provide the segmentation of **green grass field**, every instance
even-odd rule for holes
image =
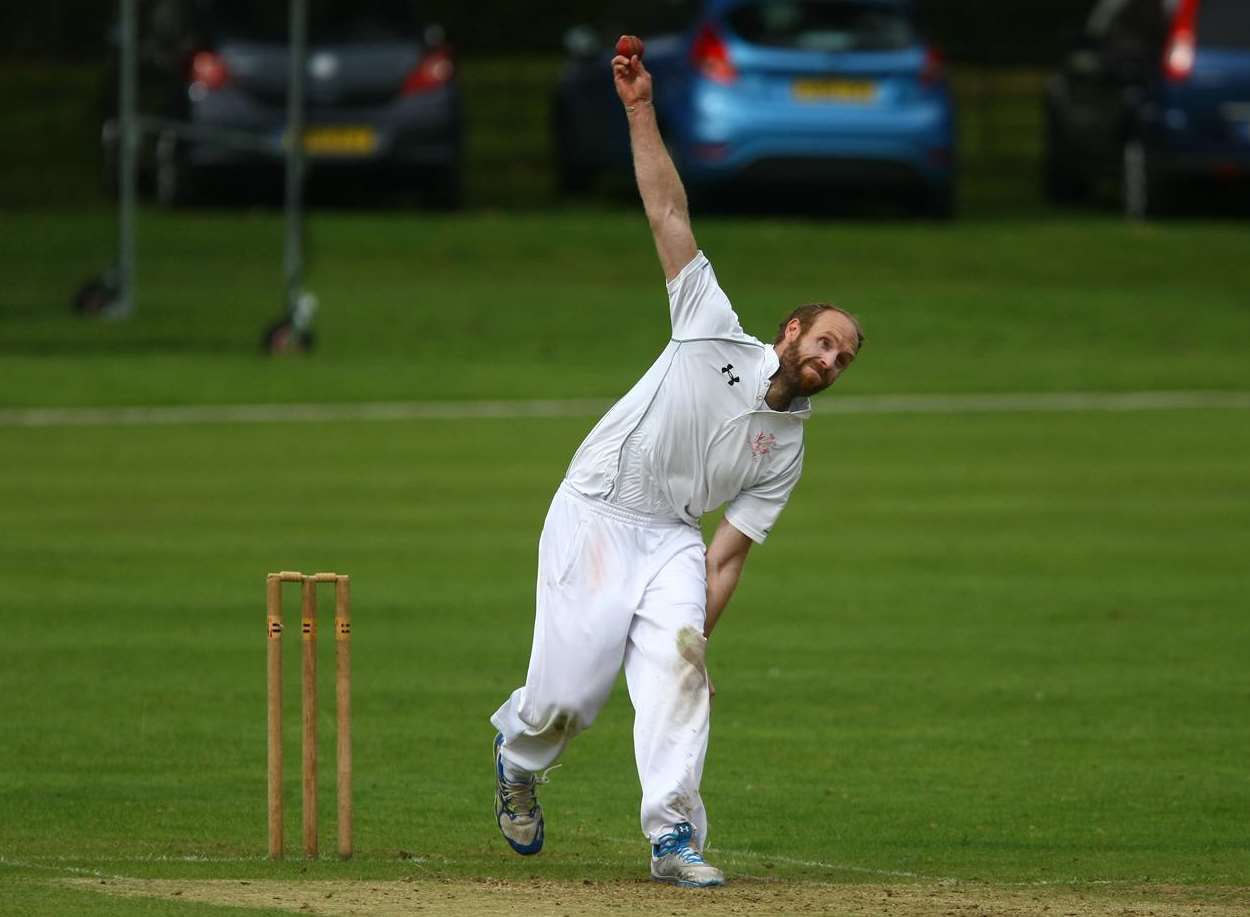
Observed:
[[[289,913],[302,907],[270,888],[319,890],[303,912],[334,914],[350,890],[407,888],[417,904],[360,906],[371,913],[483,913],[532,888],[543,913],[853,913],[849,897],[890,886],[897,901],[867,913],[936,915],[974,904],[980,913],[1237,914],[1250,910],[1249,777],[1250,413],[1243,406],[1167,410],[836,413],[840,395],[1248,390],[1245,227],[1211,222],[1130,228],[1114,220],[969,221],[950,226],[725,218],[696,227],[748,329],[763,337],[792,303],[829,297],[862,313],[870,341],[854,371],[816,405],[804,480],[771,541],[756,552],[709,651],[717,695],[705,787],[715,857],[735,881],[719,899],[646,888],[628,700],[621,688],[545,789],[548,848],[533,861],[512,856],[491,824],[488,714],[523,677],[529,646],[537,534],[548,499],[593,416],[284,423],[29,424],[25,408],[615,397],[632,383],[667,338],[663,291],[644,223],[635,212],[590,209],[520,215],[315,214],[310,285],[322,299],[317,355],[270,362],[255,353],[260,328],[279,313],[281,219],[275,213],[143,214],[139,311],[129,322],[95,323],[68,314],[68,293],[109,254],[108,217],[6,213],[0,253],[6,284],[0,316],[0,571],[5,585],[0,652],[0,912],[27,915]],[[281,568],[349,571],[354,581],[356,859],[298,859],[298,639],[287,637],[288,863],[265,861],[264,573]],[[322,850],[333,851],[333,720],[329,639],[322,639]],[[152,879],[142,899],[99,894]]]

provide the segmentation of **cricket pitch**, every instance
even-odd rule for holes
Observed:
[[[1250,889],[1173,886],[1102,886],[1087,890],[1061,886],[1002,887],[975,883],[941,884],[840,884],[743,878],[719,889],[685,890],[643,880],[633,882],[452,880],[348,881],[192,880],[111,878],[57,880],[67,885],[125,897],[146,897],[240,907],[267,908],[330,917],[365,913],[379,917],[432,914],[453,917],[475,917],[505,913],[591,917],[665,913],[704,915],[837,915],[841,917],[946,917],[952,915],[1007,917],[1240,917],[1250,911]]]

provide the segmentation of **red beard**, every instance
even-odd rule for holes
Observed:
[[[799,339],[794,339],[780,354],[779,363],[783,382],[797,395],[810,396],[818,393],[828,387],[829,383],[821,372],[817,358],[808,358],[805,362],[799,358]],[[812,383],[810,375],[803,372],[805,366],[810,366],[815,372],[818,381]]]

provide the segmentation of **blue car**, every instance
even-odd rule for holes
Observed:
[[[708,0],[694,24],[684,33],[645,38],[644,62],[655,78],[655,104],[664,135],[687,186],[713,200],[747,188],[807,192],[824,188],[865,189],[894,195],[918,212],[944,218],[953,212],[956,170],[954,105],[938,54],[920,38],[911,2],[904,0]],[[569,43],[573,55],[556,91],[554,131],[561,186],[567,191],[585,190],[601,171],[630,168],[627,126],[615,95],[608,64],[613,51],[593,49],[583,33]]]
[[[1106,188],[1115,189],[1126,217],[1147,218],[1187,202],[1188,191],[1215,187],[1224,201],[1236,199],[1229,191],[1250,189],[1250,2],[1246,0],[1103,0],[1093,7],[1083,36],[1048,82],[1045,98],[1044,189],[1052,201],[1066,204],[1096,198]]]

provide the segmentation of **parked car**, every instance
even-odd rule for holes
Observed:
[[[309,1],[304,150],[311,179],[329,171],[405,188],[419,187],[434,205],[456,206],[461,194],[462,108],[454,57],[439,27],[422,23],[412,13],[413,4],[399,0],[355,0],[351,3]],[[277,176],[283,162],[288,74],[288,3],[245,0],[161,0],[144,6],[140,30],[140,114],[164,122],[166,128],[147,131],[141,150],[140,173],[162,203],[190,200],[206,179],[225,178],[234,183],[259,170]],[[107,92],[116,111],[116,59]],[[116,155],[115,131],[105,139],[113,162]]]
[[[946,218],[953,211],[956,171],[954,106],[939,54],[921,38],[909,0],[706,0],[692,25],[682,33],[646,37],[644,62],[655,78],[655,105],[664,135],[687,186],[713,197],[749,186],[771,189],[808,190],[819,187],[868,187],[903,198],[918,211]],[[554,141],[561,185],[567,192],[585,189],[602,170],[629,168],[628,130],[609,72],[612,50],[580,30],[571,34],[569,62],[556,90],[554,105]]]
[[[1094,8],[1082,38],[1047,84],[1045,99],[1044,184],[1047,195],[1055,202],[1074,202],[1095,196],[1102,186],[1115,185],[1126,216],[1139,218],[1160,212],[1176,202],[1179,192],[1196,179],[1207,183],[1250,180],[1250,4],[1245,0],[1103,0]]]

